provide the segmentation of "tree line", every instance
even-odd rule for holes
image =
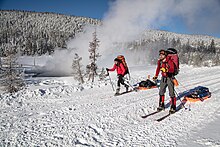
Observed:
[[[101,21],[96,19],[81,17],[64,15],[60,14],[50,13],[41,13],[25,11],[12,11],[0,10],[0,56],[5,56],[5,51],[7,47],[12,41],[16,43],[16,52],[23,56],[23,55],[34,56],[32,55],[52,54],[55,48],[66,48],[66,44],[69,39],[74,38],[77,33],[82,32],[85,25],[100,25]]]
[[[147,62],[152,64],[156,64],[158,57],[158,51],[161,49],[173,48],[177,49],[179,56],[180,64],[184,64],[196,66],[216,66],[220,65],[220,59],[219,55],[220,51],[220,47],[216,45],[215,41],[213,38],[209,43],[202,41],[198,41],[196,44],[194,40],[193,45],[189,38],[186,43],[182,43],[180,38],[175,38],[169,39],[162,36],[156,40],[152,41],[153,40],[140,40],[128,43],[126,44],[127,48],[129,48],[132,53],[136,54],[136,61],[137,63],[142,61],[142,62],[146,63]]]

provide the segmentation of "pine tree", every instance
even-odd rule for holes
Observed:
[[[189,39],[188,40],[185,46],[185,52],[191,52],[191,47]]]
[[[0,56],[1,58],[4,54],[4,52],[3,47],[0,47]]]
[[[204,41],[202,40],[201,44],[200,42],[199,51],[202,52],[206,52],[205,49],[206,51],[206,47]]]
[[[176,40],[175,39],[174,37],[171,42],[171,47],[175,48],[177,44]]]
[[[89,50],[88,50],[90,54],[89,58],[91,63],[86,67],[89,68],[89,78],[88,80],[90,80],[91,78],[92,82],[94,82],[94,78],[96,74],[97,76],[97,63],[96,65],[97,58],[101,56],[97,51],[99,46],[99,42],[100,42],[97,37],[96,30],[95,31],[93,34],[93,38],[92,42],[89,43]]]
[[[25,84],[23,79],[22,76],[22,67],[17,63],[17,59],[15,53],[15,47],[10,47],[5,51],[6,57],[3,59],[2,64],[0,71],[0,82],[2,87],[4,91],[6,91],[10,93],[13,93],[18,91],[23,88]]]
[[[216,53],[216,51],[214,39],[213,38],[208,48],[209,53]]]
[[[103,67],[100,74],[99,73],[99,78],[100,80],[104,80],[106,76],[107,76],[105,71],[106,71]]]
[[[216,54],[213,59],[213,65],[216,66],[220,65],[220,58],[218,54]]]
[[[166,38],[164,44],[165,47],[168,47],[169,46],[169,42],[168,38]]]
[[[79,57],[78,54],[75,54],[75,56],[73,60],[72,66],[73,70],[73,74],[74,78],[75,79],[81,83],[82,85],[84,83],[83,74],[82,66],[80,62],[82,59],[82,57]]]
[[[176,45],[175,48],[176,46],[179,50],[181,47],[181,42],[179,37],[176,42]]]

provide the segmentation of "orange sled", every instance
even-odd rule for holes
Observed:
[[[138,90],[148,90],[153,88],[157,88],[157,86],[147,87],[140,87],[139,85]]]
[[[203,101],[211,97],[211,92],[209,92],[209,89],[205,87],[199,86],[200,87],[195,87],[197,88],[193,89],[188,93],[190,94],[185,95],[183,101],[185,102],[189,101],[187,102],[194,102]]]
[[[210,95],[200,98],[199,97],[197,98],[187,97],[185,96],[183,100],[184,101],[190,102],[194,102],[203,101],[211,97],[211,92]]]
[[[142,81],[139,83],[137,84],[140,85],[136,88],[139,90],[148,90],[153,88],[157,88],[157,83],[155,83],[155,82],[148,79],[146,81]]]

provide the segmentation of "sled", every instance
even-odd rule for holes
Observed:
[[[136,88],[139,90],[148,90],[153,88],[157,88],[158,87],[157,83],[154,82],[148,79],[146,81],[142,81],[140,82],[138,87]]]
[[[136,88],[139,90],[147,90],[155,88],[157,88],[157,86],[147,87],[140,87],[140,86]]]
[[[200,97],[195,98],[187,97],[184,98],[184,101],[189,102],[194,102],[203,101],[211,97],[211,93],[210,95],[200,98]]]
[[[211,97],[211,93],[207,87],[199,86],[189,91],[187,95],[185,95],[183,101],[188,102],[194,102],[203,101]]]

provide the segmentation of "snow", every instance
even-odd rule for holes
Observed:
[[[180,74],[176,76],[180,85],[175,89],[179,93],[200,86],[208,87],[212,93],[212,97],[202,102],[190,103],[185,104],[186,109],[181,109],[177,112],[164,120],[160,122],[154,121],[158,118],[167,114],[169,109],[169,98],[167,93],[165,100],[167,104],[167,110],[144,119],[141,116],[149,113],[155,111],[158,105],[158,90],[157,88],[144,91],[132,92],[115,97],[110,83],[108,77],[103,81],[96,80],[94,84],[87,82],[82,85],[77,85],[72,77],[41,77],[29,79],[29,83],[27,88],[12,95],[4,94],[0,94],[0,146],[61,146],[65,147],[72,146],[80,147],[85,146],[109,146],[113,147],[118,146],[130,146],[134,147],[149,146],[212,146],[220,146],[220,129],[219,125],[220,119],[220,101],[219,97],[220,91],[220,67],[203,67],[197,68],[182,65],[180,69]],[[154,76],[156,66],[135,66],[130,68],[131,76],[130,84],[135,84],[140,81],[146,79],[148,75]],[[116,74],[111,71],[110,76],[115,86],[116,83]],[[179,99],[176,106],[181,106]],[[122,91],[126,90],[123,86]]]
[[[210,123],[206,125],[201,129],[197,130],[193,130],[193,132],[188,139],[192,140],[192,142],[186,142],[186,145],[189,146],[199,147],[200,146],[219,147],[220,145],[220,139],[219,141],[220,132],[219,128],[215,127],[219,125],[220,121],[220,111],[218,110],[216,110],[216,117],[213,122]],[[208,129],[208,133],[207,131]]]

